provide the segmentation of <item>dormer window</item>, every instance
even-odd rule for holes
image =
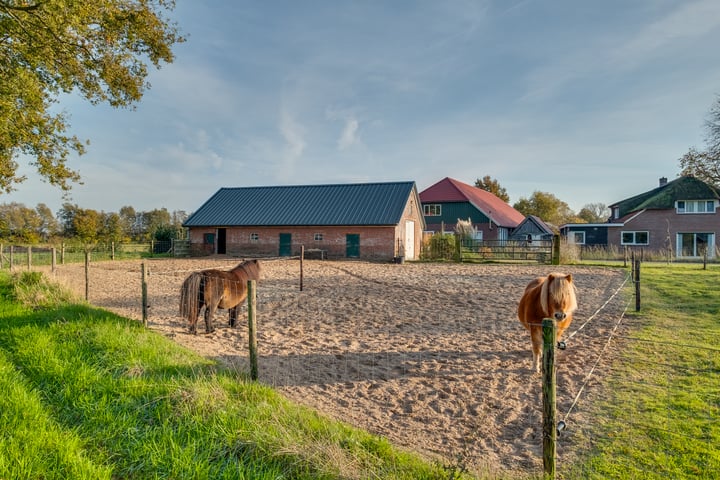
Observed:
[[[715,213],[715,200],[679,200],[676,203],[676,213],[681,214],[694,214]]]

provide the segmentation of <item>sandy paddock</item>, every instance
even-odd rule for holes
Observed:
[[[489,465],[504,470],[542,471],[542,426],[540,377],[532,371],[529,335],[516,319],[517,302],[530,279],[557,270],[573,274],[578,288],[579,309],[567,333],[575,334],[558,358],[558,415],[568,410],[617,321],[622,317],[626,302],[617,292],[627,274],[620,270],[578,267],[453,264],[385,264],[354,261],[305,261],[301,292],[299,259],[263,261],[263,278],[258,285],[258,341],[260,381],[278,388],[287,397],[445,463],[476,468]],[[152,329],[201,354],[247,368],[247,324],[241,320],[239,328],[229,329],[226,311],[219,311],[214,334],[204,334],[204,322],[198,322],[199,336],[188,335],[186,325],[178,315],[179,286],[191,271],[207,268],[232,268],[240,259],[224,257],[148,260],[149,325]],[[132,318],[141,319],[141,261],[91,263],[90,272],[90,303]],[[84,296],[84,265],[61,265],[55,276]],[[572,453],[572,440],[558,447],[559,460]],[[592,376],[582,395],[601,387]],[[573,420],[584,423],[582,408],[574,407]]]

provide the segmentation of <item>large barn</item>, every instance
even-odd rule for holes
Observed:
[[[411,181],[402,182],[221,188],[185,221],[183,226],[188,228],[192,254],[226,254],[240,256],[297,256],[302,250],[326,258],[357,258],[382,260],[401,259],[415,260],[420,252],[422,233],[425,227],[421,204],[415,183]]]

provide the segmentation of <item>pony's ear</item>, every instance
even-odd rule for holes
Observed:
[[[572,283],[573,279],[572,281],[572,274],[568,274],[566,277],[567,281],[570,283]]]

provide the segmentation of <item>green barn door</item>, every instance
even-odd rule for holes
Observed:
[[[292,235],[289,233],[279,233],[279,256],[292,256]]]
[[[346,257],[351,258],[358,258],[360,255],[360,234],[346,234]]]

